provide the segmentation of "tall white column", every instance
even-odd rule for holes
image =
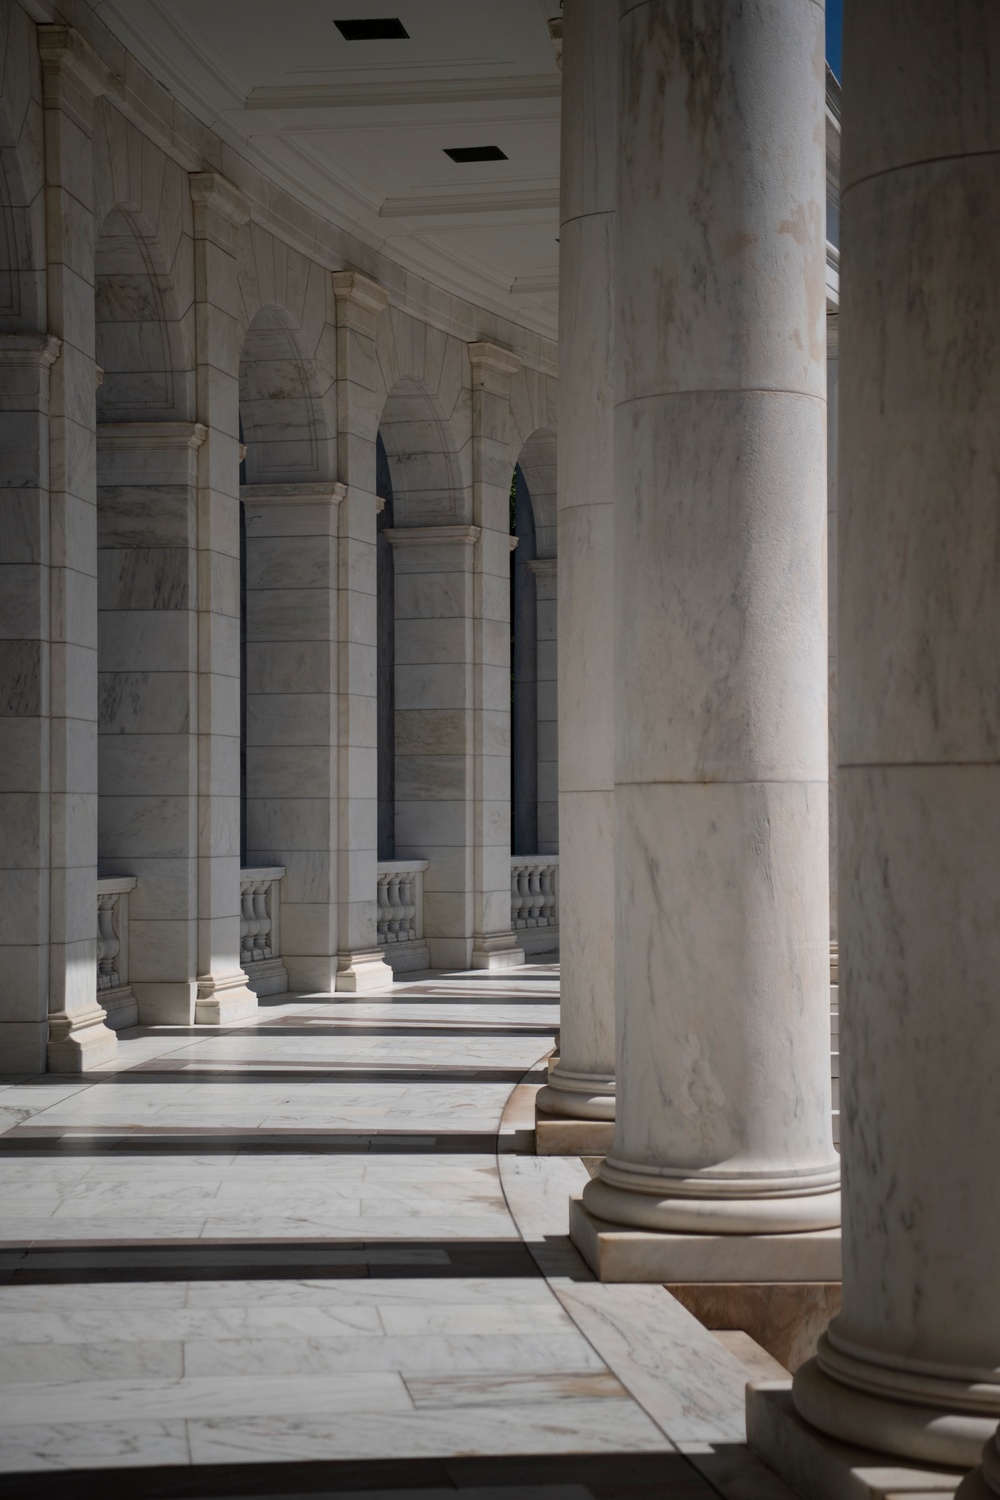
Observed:
[[[492,969],[523,965],[524,954],[511,928],[510,869],[510,619],[509,574],[512,539],[509,532],[510,469],[507,436],[510,425],[511,380],[521,367],[516,354],[485,341],[469,345],[472,397],[473,520],[479,531],[473,551],[473,935],[471,967]]]
[[[827,1229],[839,1222],[839,1165],[831,1140],[828,985],[824,123],[824,11],[809,0],[759,0],[695,10],[678,0],[624,0],[620,32],[616,347],[621,351],[615,434],[615,702],[617,1113],[614,1146],[583,1196],[591,1216],[633,1228],[729,1236],[733,1281],[745,1278],[748,1257],[735,1237]]]
[[[976,1462],[1000,1415],[1000,1202],[994,1178],[1000,1118],[997,976],[1000,966],[1000,448],[1000,288],[990,227],[1000,215],[1000,10],[967,0],[949,4],[856,0],[846,12],[841,345],[839,752],[842,1141],[845,1177],[843,1310],[794,1384],[797,1410],[823,1432],[912,1459],[963,1466]]]
[[[339,850],[338,873],[338,992],[359,993],[392,985],[393,975],[377,943],[377,512],[375,451],[379,407],[375,341],[378,319],[388,305],[388,292],[369,278],[350,270],[333,273],[337,336],[337,447],[339,478],[345,487],[339,510],[338,679],[338,736]]]
[[[536,593],[536,710],[537,744],[537,849],[534,853],[557,854],[559,850],[558,793],[558,742],[557,605],[557,560],[554,556],[529,560],[528,567],[535,579]]]
[[[108,70],[80,35],[70,27],[44,25],[38,28],[43,80],[48,331],[62,340],[60,354],[51,369],[49,410],[48,665],[49,878],[47,894],[49,921],[49,1069],[62,1072],[80,1071],[114,1058],[118,1046],[96,997],[97,752],[96,409],[92,120],[95,100],[108,88]]]
[[[613,474],[614,431],[613,296],[617,107],[618,8],[601,0],[573,0],[563,17],[560,272],[560,366],[558,428],[558,658],[561,1013],[559,1059],[538,1099],[538,1149],[547,1150],[545,1116],[610,1122],[614,1117],[614,718],[613,677],[614,563]]]
[[[191,174],[194,233],[197,382],[197,416],[208,432],[198,452],[198,646],[199,858],[198,989],[195,1020],[214,1025],[252,1015],[258,1007],[240,964],[240,735],[239,426],[237,237],[250,215],[243,194],[216,172]]]

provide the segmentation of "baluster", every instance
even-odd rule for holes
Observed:
[[[256,927],[256,922],[253,905],[253,884],[251,880],[241,884],[240,960],[242,967],[254,961],[253,945],[253,937]]]
[[[271,921],[268,898],[270,882],[265,880],[255,883],[253,891],[253,906],[256,923],[254,947],[255,955],[262,959],[271,958],[272,950],[269,940]]]
[[[556,898],[554,886],[554,868],[550,865],[542,867],[540,874],[540,883],[542,895],[542,912],[539,925],[544,927],[555,926],[554,910]]]
[[[378,874],[377,891],[377,940],[380,945],[385,945],[388,941],[389,923],[391,919],[391,910],[388,893],[388,884],[390,877],[386,871]]]
[[[115,962],[120,950],[120,944],[114,925],[115,906],[119,898],[117,893],[98,894],[97,925],[97,987],[99,992],[117,987],[121,983]]]
[[[388,888],[388,897],[391,910],[391,918],[388,930],[388,942],[400,942],[401,914],[400,887],[401,877],[397,871],[390,876]]]
[[[537,927],[541,924],[539,919],[543,908],[543,900],[540,875],[540,866],[534,863],[529,870],[529,908],[527,922],[527,927]]]
[[[415,936],[413,922],[416,912],[416,907],[414,899],[414,876],[412,872],[404,872],[400,878],[399,887],[400,909],[400,926],[399,941],[411,941]]]

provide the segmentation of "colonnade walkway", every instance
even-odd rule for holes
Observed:
[[[791,1494],[743,1445],[744,1382],[775,1371],[732,1336],[708,1333],[662,1288],[596,1284],[566,1237],[568,1195],[587,1182],[586,1162],[533,1156],[533,1101],[558,1024],[558,968],[538,966],[508,973],[423,978],[358,1002],[312,997],[265,1001],[253,1025],[137,1029],[120,1035],[120,1059],[87,1076],[4,1080],[0,1095],[0,1463],[7,1500],[29,1497],[257,1496],[446,1493],[565,1500],[619,1495],[778,1500]]]

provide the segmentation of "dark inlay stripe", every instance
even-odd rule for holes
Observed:
[[[469,1277],[538,1278],[540,1273],[525,1244],[519,1240],[343,1240],[319,1239],[270,1241],[179,1241],[88,1243],[69,1245],[37,1244],[22,1249],[0,1249],[0,1283],[9,1284],[255,1280],[308,1280],[364,1277],[381,1279]]]
[[[461,1084],[475,1082],[513,1085],[520,1082],[544,1082],[547,1075],[544,1069],[525,1073],[524,1068],[457,1067],[442,1068],[432,1065],[373,1068],[344,1066],[319,1060],[283,1061],[280,1066],[244,1059],[211,1058],[203,1061],[178,1058],[148,1060],[120,1073],[92,1075],[93,1084],[100,1086],[188,1083],[195,1079],[238,1084],[249,1083],[302,1083],[305,1070],[315,1074],[317,1082],[370,1084],[425,1083]]]
[[[0,1137],[0,1156],[95,1154],[118,1152],[182,1154],[324,1153],[345,1154],[459,1154],[492,1155],[514,1151],[534,1154],[533,1131],[516,1131],[499,1137],[491,1132],[439,1133],[391,1131],[362,1132],[332,1129],[328,1131],[206,1129],[202,1127],[136,1126],[50,1127],[19,1125]]]

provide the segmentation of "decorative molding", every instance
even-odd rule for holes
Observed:
[[[240,499],[244,504],[273,507],[325,502],[338,506],[346,496],[347,487],[342,481],[324,481],[301,483],[248,484],[240,486]]]
[[[396,109],[421,105],[499,102],[510,100],[559,99],[561,90],[559,76],[543,75],[485,77],[474,79],[440,79],[319,85],[261,86],[251,90],[243,106],[250,111],[320,110],[380,107]]]
[[[49,368],[60,356],[63,341],[56,336],[42,333],[25,333],[21,334],[0,334],[0,365],[18,368]]]
[[[88,106],[112,87],[112,74],[110,69],[76,29],[68,25],[42,24],[37,27],[39,57],[42,65],[43,89],[43,102],[46,107],[58,106],[66,102],[66,84],[72,85],[82,96]]]
[[[151,422],[97,423],[96,430],[97,442],[101,449],[124,450],[178,448],[199,449],[207,436],[208,427],[200,422]]]
[[[214,215],[237,227],[247,224],[251,216],[251,207],[248,198],[236,187],[220,174],[211,171],[189,173],[191,196],[195,211],[195,234],[205,233],[205,220],[208,215]]]
[[[349,269],[332,273],[333,288],[338,308],[338,321],[342,306],[346,313],[353,308],[378,316],[389,304],[389,293],[376,281],[355,270]]]
[[[451,544],[473,546],[480,538],[481,528],[474,525],[443,525],[441,526],[419,526],[399,528],[385,528],[382,533],[393,547]]]
[[[526,210],[544,212],[559,208],[559,190],[557,185],[552,188],[536,188],[498,193],[471,193],[386,199],[379,210],[379,218],[415,218],[430,219],[457,216],[465,217],[480,214],[518,214]]]
[[[538,578],[556,578],[558,568],[558,559],[554,557],[529,559],[526,563],[527,568]]]

